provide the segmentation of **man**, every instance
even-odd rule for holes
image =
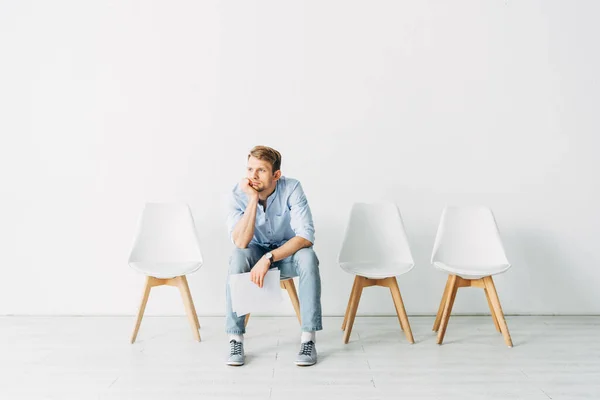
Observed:
[[[258,287],[263,287],[263,280],[269,268],[279,268],[282,279],[299,276],[299,298],[301,314],[301,346],[295,361],[296,365],[305,366],[316,364],[317,360],[315,332],[322,329],[321,296],[321,287],[318,258],[312,248],[314,241],[314,229],[311,211],[300,182],[294,179],[283,177],[281,173],[281,154],[272,148],[261,146],[255,146],[248,155],[246,177],[232,190],[227,221],[230,238],[236,246],[229,263],[229,274],[237,274],[250,272],[250,278]],[[230,353],[226,364],[237,366],[243,365],[245,360],[244,351],[245,316],[239,316],[232,311],[230,289],[227,283],[226,288],[226,330],[229,335]]]

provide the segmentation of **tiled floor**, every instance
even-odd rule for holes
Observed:
[[[186,317],[145,317],[136,343],[131,346],[128,342],[134,321],[134,317],[0,317],[0,399],[146,399],[387,399],[600,399],[600,317],[507,317],[515,347],[508,349],[489,317],[454,317],[450,319],[444,345],[438,346],[431,328],[433,317],[410,317],[416,344],[408,344],[395,317],[357,317],[349,345],[342,344],[341,318],[324,318],[325,329],[316,336],[320,362],[312,367],[297,367],[292,363],[299,348],[299,325],[294,317],[263,318],[254,316],[250,321],[246,342],[247,364],[242,367],[227,367],[224,362],[228,347],[223,318],[200,316],[202,343],[194,342]]]

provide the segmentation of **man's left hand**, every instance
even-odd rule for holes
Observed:
[[[250,278],[252,282],[256,284],[261,288],[263,287],[264,277],[268,271],[271,265],[270,261],[265,257],[261,257],[260,259],[250,271]]]

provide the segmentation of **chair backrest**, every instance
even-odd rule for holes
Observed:
[[[441,217],[432,254],[431,262],[441,262],[449,265],[472,266],[478,266],[508,264],[503,246],[495,219],[491,209],[481,206],[459,207],[445,207]]]
[[[140,221],[138,230],[130,256],[129,263],[136,262],[203,262],[196,230],[191,210],[187,204],[167,203],[146,203]]]
[[[341,250],[338,257],[338,263],[393,263],[414,264],[400,212],[395,203],[376,203],[372,204],[362,203],[355,203],[352,207]]]

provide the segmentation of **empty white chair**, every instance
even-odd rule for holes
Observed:
[[[512,343],[492,277],[509,269],[510,265],[506,257],[496,222],[492,212],[489,208],[481,206],[473,207],[446,207],[442,214],[430,262],[437,268],[449,274],[444,292],[433,328],[438,334],[437,344],[442,344],[452,307],[459,287],[478,287],[484,289],[492,317],[497,330],[501,332],[507,345],[512,348]]]
[[[356,203],[352,208],[342,247],[338,259],[340,267],[345,271],[356,276],[354,282],[342,325],[344,332],[344,343],[348,343],[363,288],[371,286],[389,287],[401,327],[410,343],[414,343],[413,337],[396,278],[412,269],[414,264],[400,212],[395,204],[391,203],[372,204]]]
[[[199,330],[200,326],[186,277],[186,275],[196,271],[200,268],[203,262],[196,230],[190,208],[187,204],[159,203],[147,203],[143,211],[135,241],[129,259],[129,265],[136,270],[147,276],[141,303],[131,341],[134,344],[141,323],[148,298],[152,287],[166,285],[177,287],[180,291],[195,340],[200,341]]]

